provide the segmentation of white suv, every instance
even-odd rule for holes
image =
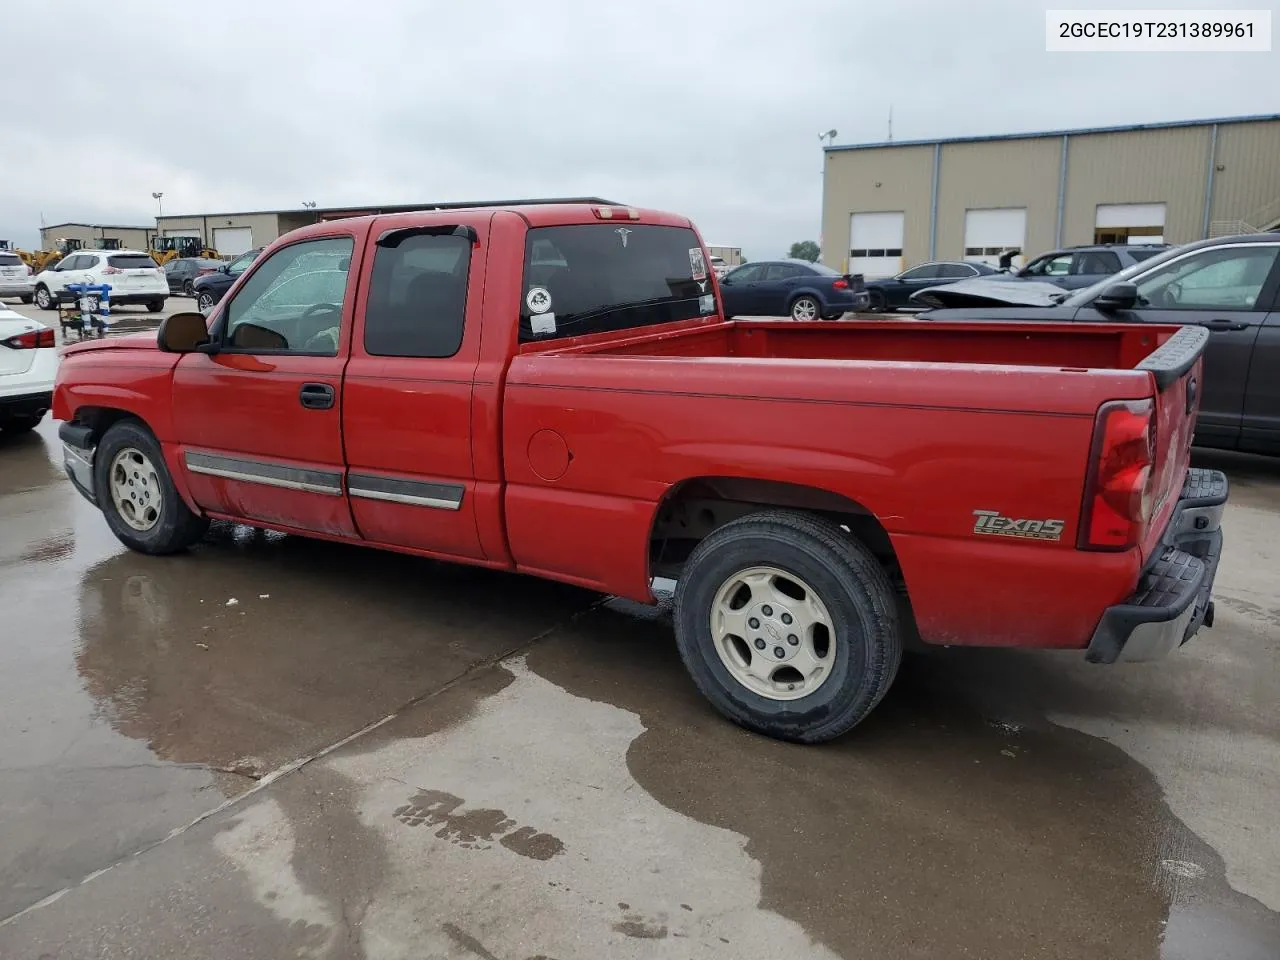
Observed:
[[[0,250],[0,298],[11,297],[19,297],[25,303],[30,303],[33,297],[34,281],[30,269],[17,254],[6,250]]]
[[[110,285],[110,305],[144,304],[150,312],[162,311],[169,290],[166,275],[147,252],[132,250],[86,250],[82,249],[68,254],[54,266],[43,271],[35,277],[34,296],[36,304],[43,309],[56,309],[58,301],[73,301],[76,295],[66,290],[69,284],[85,283]]]

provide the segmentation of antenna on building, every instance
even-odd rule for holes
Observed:
[[[889,110],[888,121],[888,131],[887,142],[893,142],[893,108],[891,103]]]

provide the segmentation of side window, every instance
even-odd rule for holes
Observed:
[[[729,272],[725,278],[732,278],[733,282],[749,282],[762,279],[763,273],[763,265],[759,264],[748,264]]]
[[[245,254],[230,263],[228,270],[228,275],[232,277],[237,277],[247,269],[251,265],[255,258],[254,254]]]
[[[183,268],[180,261],[172,260],[164,265],[164,271],[167,275],[181,273]]]
[[[940,266],[939,271],[940,278],[947,279],[955,279],[970,278],[976,276],[978,271],[972,267],[965,264],[957,263],[948,263]]]
[[[924,264],[906,271],[899,276],[898,279],[905,280],[922,280],[935,279],[939,277],[939,271],[937,265],[931,264]]]
[[[224,338],[228,346],[254,352],[292,352],[332,356],[336,355],[353,245],[352,238],[345,236],[299,242],[277,250],[251,275],[226,308]]]
[[[469,238],[451,235],[394,235],[379,244],[375,256],[365,317],[364,346],[369,355],[442,358],[456,355],[462,341],[472,244]]]
[[[794,264],[775,263],[768,265],[763,278],[767,281],[779,281],[793,278],[801,276],[807,273],[804,268]]]
[[[1238,245],[1208,250],[1159,267],[1135,283],[1144,306],[1173,310],[1252,310],[1256,306],[1263,287],[1275,264],[1280,247]]]
[[[1119,257],[1115,253],[1104,251],[1089,251],[1077,255],[1073,268],[1073,273],[1079,275],[1108,275],[1118,272],[1121,268]]]
[[[1068,253],[1056,256],[1048,257],[1035,261],[1027,268],[1026,272],[1031,275],[1042,276],[1065,276],[1070,273],[1073,255]]]

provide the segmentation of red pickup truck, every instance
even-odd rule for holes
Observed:
[[[1206,330],[1172,326],[724,320],[707,249],[687,218],[602,202],[459,207],[321,223],[279,238],[237,282],[211,315],[175,314],[154,334],[75,344],[64,350],[53,400],[69,476],[129,548],[160,555],[190,546],[212,518],[539,576],[649,602],[655,578],[675,579],[674,620],[679,650],[699,690],[732,721],[780,738],[815,742],[841,735],[868,714],[892,684],[904,643],[1082,649],[1097,662],[1163,656],[1210,623],[1226,477],[1187,467]]]

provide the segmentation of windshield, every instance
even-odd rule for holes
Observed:
[[[1063,303],[1074,306],[1080,306],[1089,303],[1110,285],[1120,282],[1126,282],[1136,275],[1150,270],[1180,253],[1182,247],[1171,247],[1142,261],[1131,265],[1116,273],[1102,279],[1090,286],[1080,289],[1068,298],[1064,298]]]
[[[528,234],[520,324],[520,342],[647,326],[712,315],[717,311],[706,258],[699,239],[692,229],[654,225],[605,223],[532,229]]]

